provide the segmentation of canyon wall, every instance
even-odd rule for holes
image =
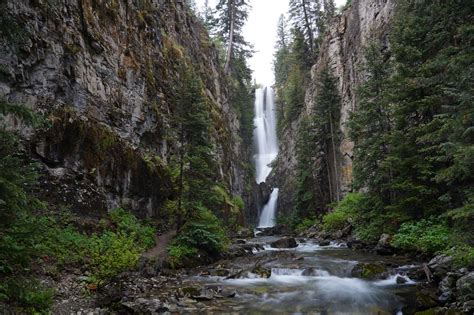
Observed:
[[[311,70],[311,82],[306,91],[304,108],[299,118],[283,130],[280,142],[280,151],[271,180],[274,186],[280,187],[279,211],[288,214],[293,211],[296,186],[296,146],[297,130],[301,120],[305,116],[311,115],[317,105],[315,101],[320,71],[328,64],[331,73],[337,79],[339,93],[341,98],[338,136],[339,144],[337,152],[337,178],[332,178],[333,186],[337,182],[340,189],[340,197],[351,191],[352,173],[352,163],[354,143],[349,138],[347,125],[350,113],[357,109],[357,102],[356,91],[365,78],[362,69],[364,61],[364,48],[372,41],[379,41],[385,49],[389,49],[388,34],[396,0],[353,0],[350,6],[333,20],[329,27],[328,33],[324,36],[317,61]],[[328,159],[334,169],[333,157]],[[329,187],[320,187],[323,191]],[[332,186],[333,191],[337,190]]]
[[[219,64],[218,53],[205,28],[183,0],[157,0],[143,1],[121,0],[67,0],[61,1],[22,0],[6,2],[2,26],[12,29],[2,30],[3,37],[0,46],[0,97],[8,102],[22,104],[48,117],[49,125],[35,132],[12,122],[31,143],[31,154],[41,163],[42,173],[40,194],[51,203],[68,205],[82,214],[100,215],[115,207],[126,207],[141,217],[167,219],[169,215],[163,206],[168,199],[173,198],[172,179],[170,172],[171,158],[177,151],[177,131],[172,126],[176,119],[176,100],[183,86],[179,64],[191,65],[201,78],[210,106],[209,110],[212,121],[212,141],[219,170],[218,178],[232,194],[243,196],[252,210],[252,192],[245,191],[242,142],[239,137],[239,119],[229,100],[228,84]],[[242,217],[254,218],[255,214],[246,213]]]

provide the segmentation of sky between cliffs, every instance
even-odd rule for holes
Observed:
[[[276,28],[278,20],[281,14],[286,14],[288,10],[288,0],[251,0],[250,2],[252,7],[250,12],[248,21],[244,30],[244,35],[247,41],[254,45],[255,53],[249,62],[250,67],[253,71],[254,78],[256,82],[265,85],[271,85],[274,83],[273,62],[274,47],[276,40]],[[335,0],[337,7],[345,4],[346,0]],[[200,9],[204,4],[205,0],[195,0]],[[209,5],[214,8],[217,0],[209,0]]]

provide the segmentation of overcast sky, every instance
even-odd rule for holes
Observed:
[[[244,35],[247,41],[254,45],[255,53],[253,57],[249,62],[250,66],[253,71],[255,80],[259,83],[265,85],[271,85],[274,81],[273,66],[272,66],[274,47],[276,40],[276,28],[278,20],[281,14],[287,13],[288,9],[288,0],[250,0],[252,6],[246,26],[244,30]],[[336,5],[339,6],[345,4],[346,0],[336,0]],[[197,5],[202,7],[206,0],[196,0]],[[209,6],[214,7],[217,0],[209,0]]]

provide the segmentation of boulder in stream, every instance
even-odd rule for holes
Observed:
[[[270,244],[272,248],[296,248],[298,245],[295,239],[291,237],[285,237],[275,241]]]
[[[439,255],[435,257],[428,263],[429,267],[435,277],[435,278],[440,280],[444,278],[448,272],[452,270],[453,266],[453,260],[451,256],[443,255]]]
[[[470,301],[473,300],[474,302],[474,272],[471,272],[466,275],[465,275],[458,279],[456,283],[456,287],[458,294],[458,300],[462,302]]]
[[[368,280],[374,280],[379,278],[385,273],[386,269],[385,269],[384,265],[383,265],[379,263],[357,263],[359,264],[355,265],[351,272],[352,277],[356,277]]]

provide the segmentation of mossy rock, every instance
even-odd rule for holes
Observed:
[[[353,269],[351,272],[352,277],[362,278],[363,279],[370,280],[374,280],[380,278],[382,274],[386,271],[384,266],[382,264],[376,263],[358,263]]]
[[[270,278],[271,274],[271,269],[266,268],[259,266],[252,270],[252,272],[256,274],[262,278]]]

